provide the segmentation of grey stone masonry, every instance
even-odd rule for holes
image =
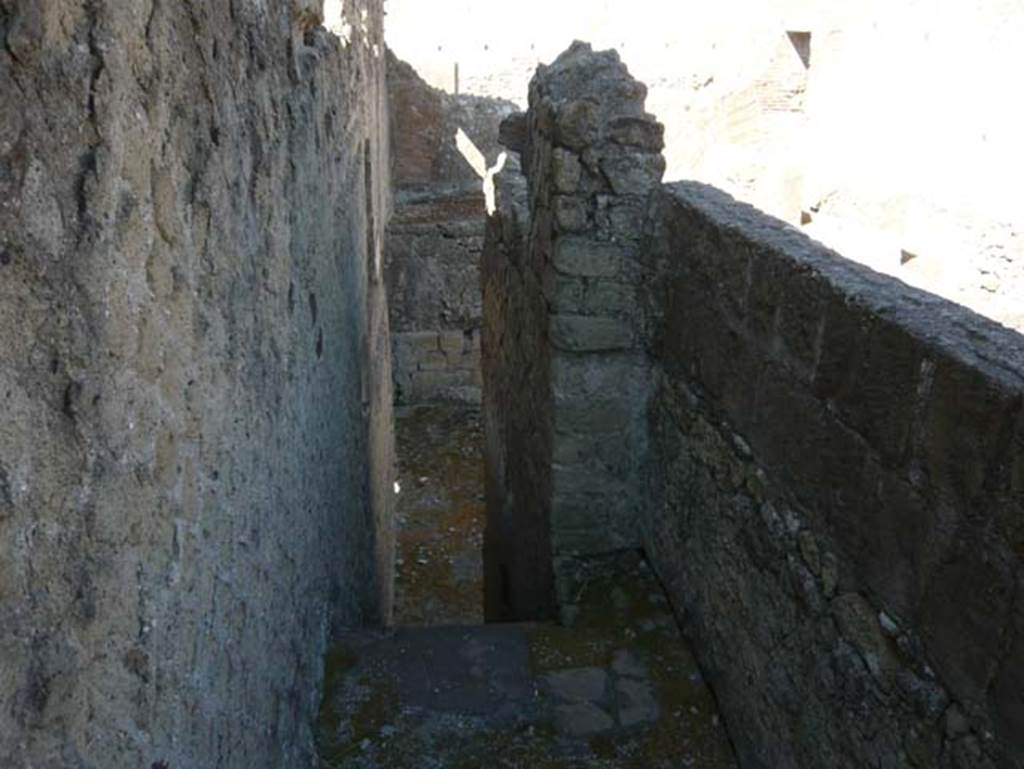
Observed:
[[[572,605],[574,557],[640,545],[639,512],[642,496],[641,470],[646,446],[645,405],[648,383],[645,359],[639,345],[636,296],[638,247],[645,197],[660,184],[664,168],[662,126],[644,110],[646,87],[632,78],[615,51],[595,52],[586,44],[576,43],[550,66],[540,68],[530,86],[528,119],[529,142],[524,164],[529,178],[534,237],[546,245],[544,286],[549,316],[548,337],[552,357],[551,384],[555,405],[553,431],[551,533],[561,608]],[[609,409],[609,397],[621,405]]]
[[[550,456],[543,459],[549,479],[546,520],[533,520],[533,524],[547,527],[562,609],[572,604],[574,557],[640,546],[639,514],[643,487],[641,473],[646,446],[645,408],[648,386],[645,359],[639,343],[637,302],[638,248],[646,196],[659,185],[664,168],[662,126],[643,110],[647,89],[633,78],[614,51],[596,53],[586,44],[576,43],[550,66],[540,67],[530,86],[528,114],[511,118],[500,133],[519,151],[528,182],[530,218],[526,260],[543,295],[544,359],[550,367],[547,396],[553,411],[533,415],[550,433]],[[521,503],[529,497],[521,489],[509,488],[507,498]],[[497,320],[488,314],[485,274],[485,326]],[[511,345],[508,337],[494,339],[494,345]],[[536,479],[525,475],[521,481],[536,488]],[[517,512],[505,510],[499,514],[516,518]],[[485,333],[485,369],[488,364]]]
[[[471,144],[480,155],[474,160],[489,169],[495,166],[502,149],[497,140],[501,120],[516,109],[513,103],[481,97],[447,94],[428,85],[410,66],[387,51],[387,83],[392,130],[393,182],[395,189],[395,212],[387,232],[384,270],[389,302],[395,401],[399,406],[436,401],[481,402],[480,356],[481,286],[479,267],[484,237],[486,200],[483,188],[484,167],[474,166],[459,147]]]
[[[587,556],[616,548],[642,547],[664,585],[720,706],[743,768],[1021,769],[1024,760],[1024,337],[959,307],[848,261],[781,223],[698,182],[661,187],[660,128],[643,110],[643,90],[614,55],[577,44],[531,82],[529,112],[502,131],[521,148],[529,193],[529,215],[520,202],[500,205],[487,230],[483,343],[490,541],[505,541],[492,570],[515,618],[552,610],[574,618],[575,575]],[[628,686],[617,692],[639,718],[651,705],[644,690]]]
[[[1024,338],[962,308],[849,262],[789,227],[707,186],[688,182],[667,187],[653,198],[644,305],[649,309],[655,388],[651,402],[652,484],[645,547],[672,599],[718,698],[743,767],[912,767],[948,769],[1009,769],[1024,766],[1024,619],[1020,599],[1024,575]]]

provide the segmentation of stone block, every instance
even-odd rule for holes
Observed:
[[[556,270],[563,274],[587,277],[612,277],[619,274],[630,255],[630,251],[625,247],[614,243],[596,241],[583,237],[574,236],[557,238],[554,251],[554,265]]]
[[[646,361],[638,354],[617,354],[613,356],[556,356],[551,363],[551,380],[556,404],[560,405],[588,401],[602,400],[615,393],[625,402],[640,403],[642,387],[646,376]]]
[[[521,153],[525,150],[529,140],[527,118],[526,114],[522,112],[515,112],[507,117],[500,123],[498,133],[498,142],[513,152]]]
[[[417,369],[420,371],[442,371],[449,368],[449,361],[447,356],[439,350],[430,350],[420,355],[417,359]]]
[[[575,668],[553,672],[544,676],[544,683],[551,693],[557,698],[567,702],[597,702],[605,699],[608,682],[607,672],[602,668]]]
[[[585,285],[582,279],[575,277],[556,275],[549,288],[547,298],[552,310],[559,313],[576,314],[583,314],[583,300],[585,289]]]
[[[919,630],[929,659],[943,682],[959,701],[984,701],[992,673],[1003,659],[1002,633],[1014,599],[1014,576],[1007,561],[996,558],[979,537],[972,537],[972,541],[963,542],[956,555],[950,555],[932,574],[922,604]]]
[[[614,155],[602,158],[600,162],[601,169],[616,194],[645,196],[660,184],[666,167],[663,155],[634,152]]]
[[[437,331],[412,331],[394,335],[396,343],[412,350],[418,355],[440,350],[438,335]]]
[[[816,394],[832,403],[844,422],[855,429],[892,464],[902,461],[907,447],[922,372],[923,346],[905,329],[894,323],[868,316],[866,312],[850,306],[837,297],[829,305],[826,311],[819,363],[815,374],[814,389]]]
[[[798,385],[793,378],[774,365],[764,369],[757,387],[757,408],[746,435],[755,455],[771,477],[782,482],[817,515],[827,514],[841,526],[850,526],[851,535],[856,535],[855,522],[863,516],[862,505],[868,504],[864,476],[870,449],[863,439],[832,416],[826,406]]]
[[[824,335],[824,318],[826,302],[826,291],[821,281],[808,274],[795,275],[786,285],[781,305],[781,314],[777,331],[778,339],[787,355],[808,383],[812,380]]]
[[[552,181],[556,192],[563,194],[574,194],[579,191],[582,169],[579,157],[575,154],[563,149],[556,148],[552,155]]]
[[[650,681],[644,680],[619,679],[616,686],[619,705],[619,720],[622,726],[627,728],[638,724],[656,721],[660,714],[660,708],[654,694]]]
[[[560,106],[555,116],[554,137],[556,144],[575,151],[580,151],[599,140],[600,136],[600,115],[597,105],[588,100],[579,100],[566,103]]]
[[[440,349],[449,357],[462,354],[466,343],[466,336],[464,332],[460,330],[454,331],[443,331],[438,336]]]
[[[757,255],[751,262],[745,309],[746,324],[752,335],[761,344],[769,348],[774,337],[787,276],[784,262],[766,255]]]
[[[661,152],[664,148],[664,126],[653,117],[648,115],[643,117],[625,116],[613,119],[608,125],[608,135],[611,140],[619,144],[637,148],[650,152]]]
[[[635,290],[631,285],[617,281],[599,280],[590,282],[585,293],[581,314],[596,315],[617,315],[635,311],[637,307]]]
[[[469,349],[452,355],[448,357],[449,366],[456,369],[465,370],[474,370],[479,368],[481,357],[480,350]]]
[[[423,370],[412,373],[411,377],[412,385],[415,397],[419,399],[428,398],[434,394],[441,393],[447,389],[473,386],[473,380],[472,373],[467,371],[439,370]]]
[[[555,410],[554,418],[556,434],[582,434],[587,435],[625,430],[631,426],[636,418],[634,408],[616,397],[606,396],[602,398],[596,398],[586,403],[564,403]]]
[[[634,332],[630,325],[621,319],[610,317],[574,315],[555,315],[550,320],[550,336],[552,345],[558,349],[571,352],[603,352],[627,349],[634,345]]]
[[[973,506],[983,491],[989,471],[997,462],[1007,459],[1002,455],[1013,445],[1013,422],[1020,410],[1021,392],[995,380],[976,368],[949,358],[936,361],[921,428],[922,459],[930,481],[966,507]]]
[[[669,369],[678,364],[685,367],[687,363],[699,361],[700,371],[698,382],[708,397],[722,409],[741,433],[746,429],[755,413],[754,407],[758,381],[766,362],[734,326],[726,314],[711,299],[714,289],[701,281],[687,276],[672,285],[672,300],[666,308],[664,335],[664,355]],[[681,371],[674,375],[684,377]]]
[[[1024,752],[1024,734],[1018,726],[1024,721],[1024,609],[1017,607],[1014,618],[1012,646],[1008,649],[1000,670],[993,676],[991,697],[996,710],[995,723],[998,738],[1013,746],[1018,752]],[[1018,590],[1024,589],[1024,585],[1019,585]]]
[[[581,198],[565,195],[556,195],[553,200],[554,218],[557,229],[560,233],[572,233],[584,231],[588,228],[589,224],[586,206]]]
[[[643,202],[637,202],[631,198],[624,202],[620,199],[614,199],[606,212],[606,221],[604,225],[610,234],[623,239],[640,240],[643,235],[644,222],[646,215],[646,210]]]
[[[573,738],[585,737],[601,733],[614,728],[615,723],[611,716],[600,707],[590,702],[578,702],[576,703],[558,705],[555,710],[556,723],[559,731]]]

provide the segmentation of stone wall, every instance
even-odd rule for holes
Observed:
[[[387,318],[380,273],[380,248],[389,205],[381,2],[348,1],[346,12],[362,22],[345,42],[320,28],[318,3],[278,1],[213,3],[0,0],[0,400],[0,765],[7,767],[309,767],[324,648],[333,627],[381,621],[389,615],[391,458]]]
[[[482,368],[484,380],[482,415],[485,438],[485,489],[487,517],[484,540],[485,614],[489,621],[555,617],[557,612],[550,524],[552,495],[553,403],[551,387],[551,349],[547,344],[548,315],[543,286],[545,267],[541,250],[532,247],[526,181],[520,174],[499,174],[496,214],[488,219],[486,244],[481,265],[483,312]]]
[[[502,151],[497,142],[498,124],[514,107],[498,99],[448,95],[427,85],[411,67],[389,53],[388,87],[392,127],[393,178],[396,190],[395,215],[388,231],[385,270],[390,302],[395,397],[400,405],[445,399],[475,403],[480,402],[480,262],[485,228],[485,199],[483,181]]]
[[[386,279],[391,313],[393,375],[396,403],[407,404],[444,400],[480,402],[480,327],[481,309],[479,264],[483,247],[483,233],[485,217],[482,185],[479,181],[472,186],[399,193],[395,213],[387,233]]]
[[[495,539],[511,538],[505,548],[521,548],[510,528],[499,521],[524,519],[548,527],[562,609],[572,606],[574,560],[578,557],[640,546],[639,514],[643,487],[641,475],[646,449],[644,410],[647,390],[646,360],[641,349],[637,314],[638,250],[646,195],[662,179],[662,126],[644,112],[645,87],[631,78],[615,52],[594,53],[587,44],[577,43],[551,65],[540,68],[530,87],[530,113],[505,125],[505,135],[526,137],[515,149],[520,152],[529,184],[529,237],[522,257],[529,275],[510,282],[503,274],[501,242],[489,245],[484,286],[496,298],[485,301],[485,342],[487,399],[503,402],[522,396],[504,389],[540,357],[550,369],[539,401],[551,408],[524,414],[526,421],[517,425],[507,407],[496,410],[510,420],[497,429],[521,445],[536,428],[551,440],[550,463],[543,469],[544,483],[527,470],[505,480],[504,505],[493,507]],[[506,456],[487,456],[492,476],[504,462],[538,462],[510,450]],[[517,579],[531,580],[534,575],[507,568],[513,598]],[[538,488],[551,495],[540,503],[548,519],[532,510]],[[539,290],[543,295],[520,303],[517,293]],[[532,340],[516,336],[519,327],[531,329]],[[512,614],[520,618],[532,616],[529,608]],[[503,229],[496,223],[488,234],[501,235]]]
[[[849,258],[964,305],[1021,331],[1024,326],[1024,221],[1018,201],[1024,162],[1018,139],[1024,132],[1024,111],[1007,95],[1007,74],[1024,70],[1024,5],[1014,0],[972,0],[933,14],[934,0],[869,0],[855,4],[809,0],[722,0],[685,15],[676,0],[634,0],[626,7],[613,0],[522,0],[496,24],[491,5],[473,0],[388,0],[389,44],[433,85],[453,91],[456,78],[462,91],[510,99],[525,107],[527,86],[538,63],[552,61],[574,36],[617,51],[629,61],[631,72],[650,87],[647,106],[666,126],[667,178],[705,181],[790,222]],[[437,19],[457,19],[424,35],[421,30]]]
[[[528,204],[500,195],[485,247],[484,407],[487,433],[489,538],[502,544],[486,552],[512,617],[530,616],[535,607],[515,599],[529,590],[554,592],[554,608],[571,617],[574,560],[609,548],[642,546],[662,580],[718,698],[743,767],[1018,767],[1024,764],[1024,619],[1019,598],[1024,577],[1024,338],[961,307],[845,260],[793,228],[695,182],[659,187],[658,125],[642,112],[642,90],[612,53],[594,54],[579,43],[534,78],[528,115],[506,125],[509,142],[522,154],[529,183]]]
[[[743,767],[1017,767],[1024,758],[1019,726],[1024,718],[1024,619],[1019,602],[1024,512],[1024,338],[961,308],[860,267],[714,189],[691,183],[668,187],[653,200],[648,304],[656,333],[652,348],[657,387],[651,410],[656,472],[645,547],[668,589],[722,707]]]

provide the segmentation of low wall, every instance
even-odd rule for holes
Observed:
[[[652,200],[647,303],[653,329],[652,358],[657,386],[650,413],[655,462],[645,546],[666,586],[720,701],[743,767],[1019,767],[1024,759],[1024,617],[1019,600],[1024,552],[1024,338],[961,308],[850,263],[782,224],[708,187],[692,183],[668,186]]]

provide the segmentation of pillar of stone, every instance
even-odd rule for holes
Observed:
[[[660,183],[664,168],[662,126],[645,111],[646,86],[632,78],[616,52],[593,52],[589,45],[576,42],[550,66],[541,66],[531,83],[525,127],[508,124],[502,134],[515,137],[528,181],[530,218],[524,261],[534,278],[505,288],[515,291],[540,291],[543,299],[545,328],[533,358],[544,363],[547,389],[531,416],[520,424],[504,426],[513,432],[543,434],[543,469],[507,477],[503,519],[546,526],[558,608],[571,615],[578,558],[641,546],[638,518],[646,442],[645,410],[649,377],[641,345],[636,293],[639,280],[638,251],[647,197]],[[515,500],[532,499],[537,486],[544,487],[546,514],[515,509]],[[531,576],[507,573],[503,578],[512,585]],[[503,324],[517,326],[513,311]],[[509,344],[508,340],[492,339],[492,345]],[[506,552],[516,544],[502,543]],[[505,464],[517,462],[510,454]]]

